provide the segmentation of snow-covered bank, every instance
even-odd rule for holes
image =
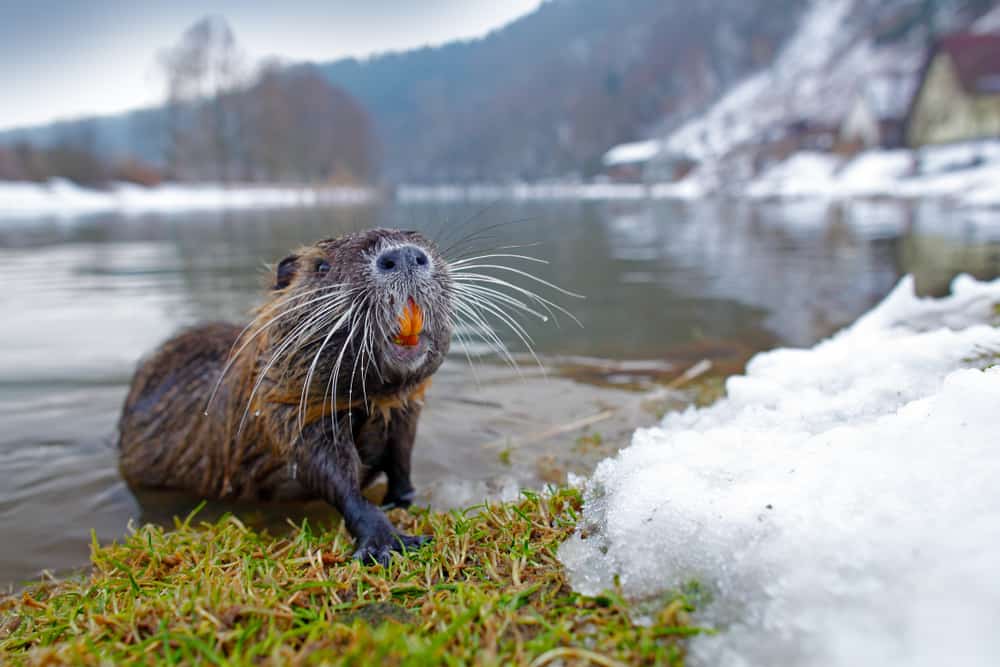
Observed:
[[[728,380],[728,397],[711,407],[667,416],[659,427],[637,431],[630,447],[600,465],[585,486],[584,516],[579,531],[559,553],[578,589],[588,593],[612,586],[616,574],[626,594],[640,598],[698,579],[715,593],[704,620],[723,629],[717,636],[694,639],[693,660],[702,664],[901,664],[995,664],[1000,652],[1000,579],[995,568],[1000,536],[1000,366],[982,370],[989,354],[1000,354],[998,311],[1000,280],[983,284],[962,276],[953,283],[953,296],[939,300],[915,298],[907,277],[885,301],[850,328],[808,350],[776,350],[753,358],[746,375]]]
[[[742,192],[752,198],[778,198],[783,199],[809,197],[844,200],[871,197],[896,197],[908,199],[938,198],[951,200],[968,207],[1000,206],[1000,142],[992,141],[961,145],[935,147],[916,152],[904,150],[868,151],[848,160],[831,154],[815,152],[801,152],[770,168],[748,184]]]
[[[908,151],[870,151],[849,159],[817,151],[797,153],[748,182],[721,178],[719,173],[707,167],[697,168],[683,181],[655,183],[585,183],[573,182],[447,185],[401,184],[395,191],[395,199],[403,203],[428,202],[691,200],[706,198],[797,200],[809,198],[821,203],[890,197],[906,200],[938,200],[970,210],[1000,208],[1000,140],[966,145],[938,147],[915,153]],[[83,187],[61,179],[46,183],[0,182],[0,219],[78,216],[99,213],[138,213],[258,208],[273,208],[364,204],[378,200],[380,192],[372,188],[238,185],[234,186],[170,184],[149,188],[119,182],[102,191]]]
[[[845,201],[890,197],[909,200],[942,200],[968,209],[1000,207],[1000,141],[982,141],[962,144],[929,147],[919,150],[870,150],[849,158],[830,153],[807,151],[795,153],[748,181],[730,177],[715,164],[708,162],[695,169],[683,181],[655,183],[538,183],[447,185],[434,186],[404,185],[397,188],[396,197],[403,202],[439,201],[463,201],[484,202],[500,200],[688,200],[713,197],[789,200],[808,198],[826,201]],[[620,146],[631,150],[632,144]]]
[[[703,191],[693,184],[653,184],[649,185],[632,183],[534,183],[490,184],[484,183],[469,185],[440,185],[436,186],[409,184],[400,186],[396,192],[397,200],[404,202],[423,202],[428,201],[443,202],[462,201],[485,202],[501,200],[530,201],[563,200],[631,200],[654,199],[689,199],[703,196]]]
[[[229,186],[213,185],[165,184],[150,188],[125,183],[115,183],[104,191],[81,187],[71,182],[57,179],[46,183],[18,182],[0,182],[0,219],[50,216],[67,217],[90,214],[114,212],[128,214],[135,213],[253,208],[280,208],[285,207],[366,203],[376,197],[375,191],[367,188],[330,187],[315,188],[309,187],[238,185]]]

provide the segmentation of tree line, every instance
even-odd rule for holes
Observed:
[[[165,103],[161,111],[141,115],[141,126],[131,128],[136,142],[146,147],[147,159],[113,157],[102,151],[95,127],[84,122],[45,147],[23,142],[0,149],[0,180],[25,180],[42,181],[59,177],[92,186],[119,180],[152,185],[164,180],[183,182],[284,182],[322,184],[356,184],[372,182],[378,173],[378,146],[368,113],[349,93],[334,85],[313,66],[285,67],[274,61],[252,70],[225,19],[207,16],[190,27],[175,45],[162,51],[157,60],[165,82]]]

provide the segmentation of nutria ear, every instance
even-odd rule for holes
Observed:
[[[272,289],[279,290],[288,287],[297,272],[297,262],[299,258],[297,255],[290,255],[282,260],[278,265],[275,272],[275,283]]]

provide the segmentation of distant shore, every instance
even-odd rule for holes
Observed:
[[[62,178],[44,182],[0,182],[0,219],[67,218],[102,213],[131,214],[212,210],[364,205],[390,198],[404,203],[433,202],[660,200],[692,200],[715,197],[735,198],[756,201],[842,201],[887,198],[946,201],[963,208],[991,209],[1000,207],[1000,142],[986,142],[975,145],[941,147],[924,155],[917,171],[912,151],[867,151],[851,158],[816,152],[798,152],[762,171],[758,176],[747,180],[726,179],[716,169],[698,168],[681,181],[650,183],[588,182],[488,183],[427,185],[406,183],[390,189],[371,186],[326,186],[275,184],[193,184],[167,183],[153,187],[117,182],[104,189],[85,188]]]
[[[320,186],[272,184],[238,184],[234,185],[171,183],[148,187],[127,183],[114,183],[104,189],[86,188],[64,179],[55,179],[45,183],[25,182],[0,182],[0,219],[48,217],[72,217],[104,213],[135,214],[153,212],[180,212],[184,211],[298,207],[364,204],[376,200],[380,194],[375,188],[359,186]]]

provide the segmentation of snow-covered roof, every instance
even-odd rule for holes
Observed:
[[[661,149],[661,142],[657,140],[647,140],[643,141],[633,142],[616,145],[608,150],[601,160],[605,166],[613,166],[625,164],[637,164],[647,162],[658,155]]]

